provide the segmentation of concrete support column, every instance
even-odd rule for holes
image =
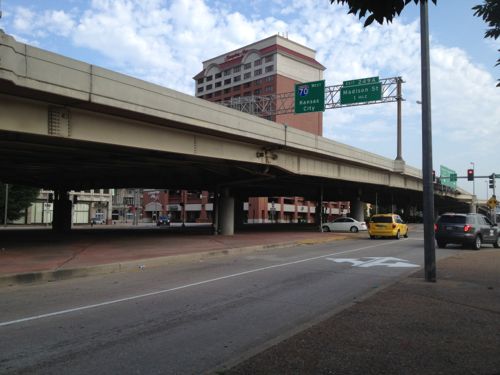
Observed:
[[[315,210],[315,223],[318,227],[318,229],[321,233],[324,230],[322,229],[323,223],[323,187],[321,186],[319,193],[317,197],[316,205]]]
[[[68,192],[66,191],[56,191],[53,204],[53,216],[52,229],[57,232],[68,232],[71,230],[72,220],[72,203],[69,199]]]
[[[109,224],[113,224],[112,215],[112,195],[110,195],[107,202],[107,208],[106,223]]]
[[[470,205],[469,206],[469,212],[472,213],[476,213],[477,211],[477,199],[476,195],[473,195],[471,201]]]
[[[244,199],[240,196],[239,196],[235,198],[234,203],[234,213],[235,217],[234,220],[234,224],[236,228],[242,228],[244,224],[245,218],[244,203]]]
[[[356,220],[360,221],[364,221],[364,211],[363,213],[364,202],[361,201],[359,197],[356,198],[356,199],[350,202],[351,204],[350,208],[351,208],[350,216]]]
[[[235,202],[234,198],[230,196],[229,188],[225,188],[220,199],[219,220],[220,227],[220,231],[222,235],[234,235],[234,224],[235,216],[234,218],[235,206]]]

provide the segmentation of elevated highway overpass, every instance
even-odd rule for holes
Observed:
[[[167,187],[171,189],[199,189],[224,192],[224,197],[273,196],[300,195],[312,200],[334,200],[420,206],[422,186],[421,172],[401,161],[388,159],[341,143],[243,113],[153,84],[17,42],[10,36],[0,31],[0,181],[23,184],[61,191],[108,187]],[[446,192],[436,195],[436,203],[446,205],[461,204],[457,192]]]

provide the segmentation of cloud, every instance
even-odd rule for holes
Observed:
[[[56,10],[46,10],[40,13],[28,8],[22,7],[17,7],[14,13],[13,25],[15,30],[19,33],[26,34],[31,34],[38,37],[45,37],[51,34],[56,34],[62,36],[68,36],[74,27],[74,22],[72,16],[64,11]]]

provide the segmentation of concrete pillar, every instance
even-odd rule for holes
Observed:
[[[234,235],[234,224],[235,216],[234,218],[235,206],[235,202],[234,198],[229,195],[229,190],[227,187],[223,192],[220,201],[219,221],[220,227],[220,231],[222,235]]]
[[[472,213],[476,213],[477,211],[477,199],[476,195],[472,195],[471,201],[469,207],[469,212]]]
[[[364,221],[364,215],[363,208],[364,204],[360,199],[358,196],[357,198],[349,203],[351,203],[350,210],[351,208],[350,216],[356,220],[360,221]]]
[[[68,232],[71,230],[72,220],[72,202],[69,198],[67,191],[56,191],[53,204],[53,216],[52,229],[57,232]]]
[[[323,186],[321,186],[319,193],[317,197],[315,211],[315,223],[318,227],[318,229],[321,233],[323,231],[322,226],[323,228]]]
[[[245,218],[244,203],[244,199],[240,196],[239,196],[235,198],[234,209],[234,213],[235,217],[234,220],[234,224],[236,228],[242,228],[244,224]]]

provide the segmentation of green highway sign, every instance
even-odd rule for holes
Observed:
[[[378,83],[379,82],[379,78],[378,76],[376,77],[371,77],[360,79],[345,81],[343,81],[343,85],[344,87],[351,86],[357,86],[361,85]]]
[[[295,106],[294,106],[296,114],[304,113],[317,112],[323,112],[325,109],[325,80],[319,81],[295,84]]]
[[[378,77],[370,77],[368,78],[358,79],[356,80],[344,81],[340,91],[340,104],[351,104],[358,103],[381,100],[382,96],[382,85]]]
[[[446,167],[441,165],[440,168],[440,180],[442,185],[450,187],[456,189],[457,185],[457,172]]]

